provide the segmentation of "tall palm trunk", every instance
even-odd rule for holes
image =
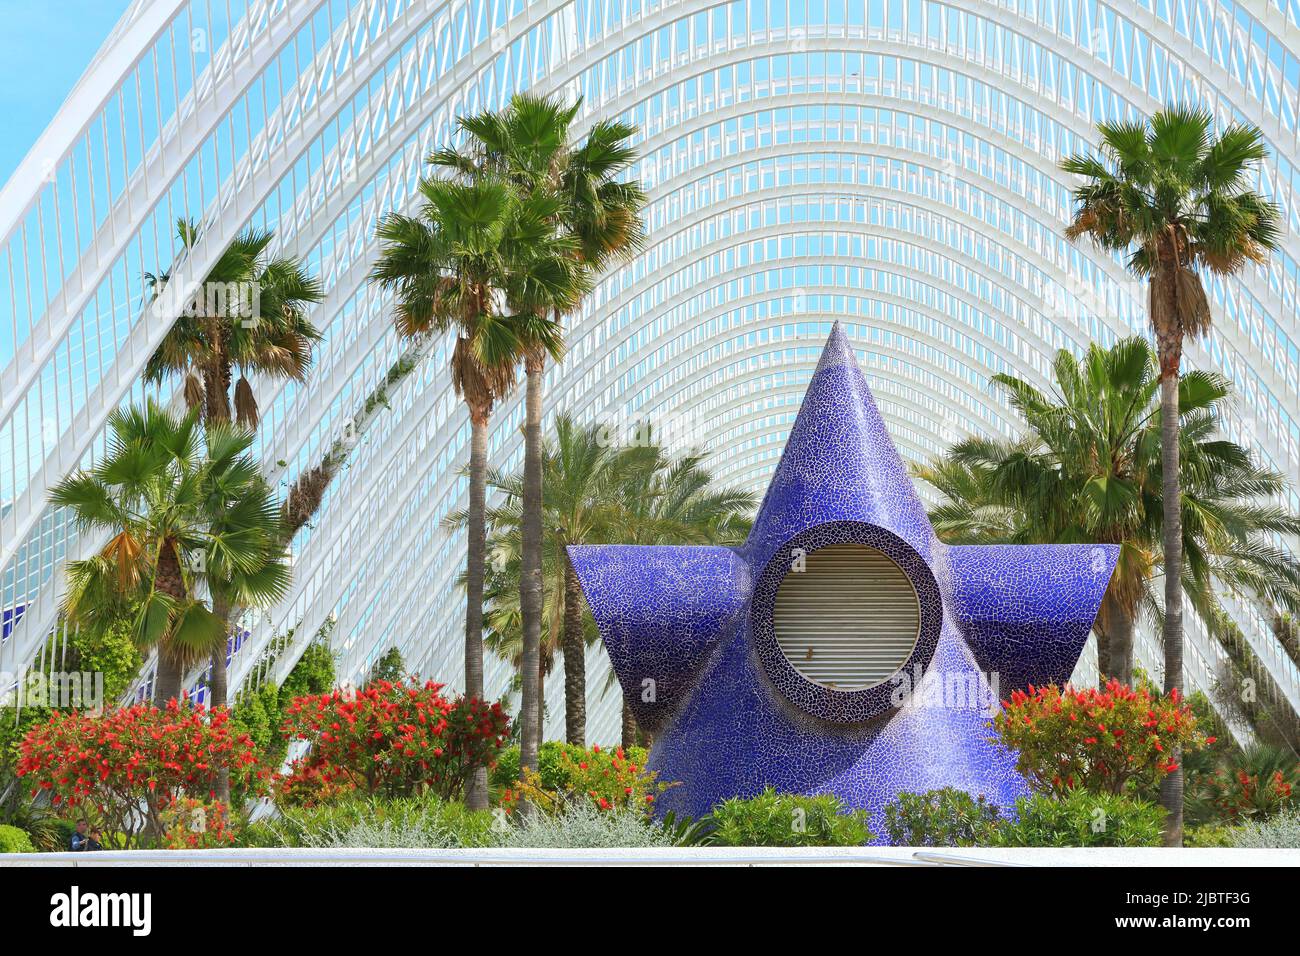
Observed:
[[[154,691],[154,703],[163,709],[172,698],[179,699],[182,693],[183,665],[165,640],[158,649]],[[160,548],[155,583],[157,590],[179,603],[187,598],[185,583],[175,546],[169,541],[164,541]]]
[[[566,738],[569,743],[585,747],[585,643],[583,630],[581,586],[576,572],[566,553],[565,560],[565,598],[563,648],[565,676],[565,700]]]
[[[224,640],[213,650],[211,658],[211,674],[209,682],[209,708],[224,707],[228,705],[227,653],[230,634],[230,624],[231,606],[225,599],[213,597],[213,613],[223,624]]]
[[[229,620],[231,609],[228,601],[213,596],[213,612],[223,623],[223,634],[225,638],[213,651],[211,661],[211,676],[209,682],[209,708],[214,709],[228,707],[227,651],[230,632]],[[229,806],[230,798],[229,768],[224,766],[217,770],[214,787],[216,799]]]
[[[1164,662],[1164,691],[1183,693],[1182,546],[1179,459],[1179,379],[1180,349],[1170,348],[1166,351],[1165,343],[1161,342],[1161,362],[1162,370],[1161,393],[1162,488],[1165,613],[1163,628]],[[1161,803],[1168,812],[1163,842],[1168,846],[1183,846],[1183,828],[1184,782],[1180,750],[1174,749],[1169,758],[1179,767],[1163,779],[1161,786]]]
[[[540,693],[540,651],[543,603],[542,556],[542,443],[541,430],[543,378],[544,366],[541,356],[531,355],[526,359],[525,444],[521,534],[521,557],[520,592],[522,625],[522,677],[520,770],[536,767],[541,735],[539,699]]]
[[[637,745],[638,737],[638,729],[635,717],[629,705],[626,694],[624,694],[622,708],[621,744],[625,752]]]
[[[1097,675],[1099,688],[1104,688],[1111,671],[1110,642],[1110,635],[1106,629],[1098,625],[1094,631],[1096,639],[1097,653]]]
[[[1131,685],[1133,681],[1133,651],[1135,624],[1132,615],[1118,615],[1110,633],[1110,647],[1109,656],[1112,676],[1122,684]]]
[[[161,709],[165,708],[168,702],[173,699],[179,699],[181,694],[182,670],[180,663],[169,655],[160,651],[157,660],[155,679],[154,705]]]
[[[485,515],[488,427],[488,411],[470,407],[471,435],[467,545],[467,597],[465,639],[465,695],[483,700],[484,690],[483,638],[482,634],[485,545]],[[475,769],[467,788],[466,801],[470,809],[486,809],[488,804],[486,766]]]
[[[1113,677],[1123,684],[1131,685],[1133,677],[1133,652],[1135,625],[1134,615],[1131,609],[1125,608],[1117,597],[1113,595],[1114,588],[1109,588],[1104,598],[1101,617],[1106,623],[1107,663],[1106,676]]]
[[[535,703],[534,712],[534,718],[537,723],[539,742],[544,733],[545,705],[545,683],[546,673],[539,663],[538,674],[538,692]]]

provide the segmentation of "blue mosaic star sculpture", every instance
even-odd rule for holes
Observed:
[[[1013,689],[1068,679],[1083,648],[1118,556],[1118,547],[1105,545],[947,546],[938,540],[839,323],[835,324],[747,541],[738,548],[699,546],[573,546],[569,553],[624,692],[639,723],[656,736],[649,763],[663,781],[681,781],[660,798],[660,810],[701,816],[726,797],[755,795],[768,785],[785,792],[836,794],[845,805],[872,812],[874,833],[882,833],[883,809],[901,792],[954,786],[1008,808],[1029,790],[1015,767],[1016,755],[991,740],[990,716]],[[777,589],[798,555],[850,542],[881,550],[902,569],[917,593],[919,632],[910,657],[891,677],[870,687],[842,691],[805,677],[778,647],[772,618]]]

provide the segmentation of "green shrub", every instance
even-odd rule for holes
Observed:
[[[538,771],[543,789],[555,791],[567,790],[573,781],[572,767],[585,759],[591,753],[586,748],[560,741],[548,741],[541,744],[538,755]],[[517,744],[499,751],[497,762],[490,775],[490,784],[495,789],[508,789],[519,781],[520,752]],[[632,746],[625,751],[627,762],[643,769],[648,756],[646,749]],[[596,749],[608,755],[617,751],[608,748]]]
[[[1191,848],[1221,848],[1232,847],[1237,836],[1238,828],[1229,826],[1214,824],[1205,824],[1186,828],[1184,838],[1184,846]]]
[[[885,810],[886,831],[891,844],[901,846],[949,847],[983,845],[990,840],[989,830],[999,822],[999,809],[982,794],[975,797],[959,789],[943,788],[922,793],[902,793]]]
[[[285,707],[295,697],[326,693],[334,689],[336,682],[336,667],[333,653],[327,639],[314,639],[304,650],[299,660],[286,678],[280,693],[280,700]]]
[[[367,684],[376,683],[382,681],[393,683],[401,682],[407,675],[406,665],[400,652],[396,647],[390,647],[374,664],[367,677]]]
[[[827,794],[808,796],[779,793],[771,786],[754,798],[731,798],[716,806],[710,816],[713,828],[710,842],[726,846],[812,847],[861,845],[873,838],[868,826],[869,815],[864,811],[845,811],[837,797]]]
[[[0,825],[0,854],[17,853],[33,853],[35,849],[28,835],[25,831],[11,825]]]
[[[675,785],[658,781],[656,773],[645,768],[645,751],[641,748],[601,748],[598,744],[588,748],[556,743],[540,749],[537,771],[523,770],[522,779],[499,794],[501,807],[511,811],[525,804],[551,814],[561,813],[567,806],[577,802],[594,804],[599,810],[626,809],[636,811],[649,819],[660,794]]]
[[[249,826],[243,836],[242,845],[267,847],[438,848],[489,846],[496,842],[495,830],[504,828],[489,811],[471,812],[459,803],[442,801],[430,796],[426,797],[353,799],[306,808],[300,807],[282,808],[278,817]]]
[[[278,689],[274,683],[269,682],[258,688],[238,694],[231,708],[231,725],[237,732],[248,734],[255,744],[259,754],[266,754],[278,747],[283,750],[283,741],[280,734],[280,728],[283,718]]]
[[[511,745],[499,751],[495,765],[489,770],[489,785],[495,796],[499,798],[500,792],[512,787],[519,780],[520,754],[520,749],[518,745]]]
[[[1160,845],[1164,812],[1158,805],[1118,795],[1077,790],[1058,797],[1038,795],[1018,800],[1014,820],[1006,821],[990,832],[990,845],[1010,847],[1135,847]]]
[[[49,852],[58,852],[70,850],[72,837],[76,830],[76,825],[73,820],[62,818],[56,818],[49,821],[46,838],[40,845],[42,850]]]
[[[569,804],[562,812],[551,814],[536,812],[520,816],[509,830],[502,834],[501,845],[510,848],[631,848],[666,847],[675,845],[674,835],[636,811],[618,809],[602,811],[590,803]]]
[[[1232,846],[1239,848],[1259,849],[1268,848],[1300,849],[1300,811],[1290,810],[1266,819],[1248,821],[1235,831]]]

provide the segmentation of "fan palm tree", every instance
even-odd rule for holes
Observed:
[[[225,622],[205,606],[201,590],[252,605],[270,604],[284,595],[289,573],[280,556],[278,505],[249,452],[254,438],[249,431],[223,422],[200,430],[197,409],[180,418],[151,403],[145,408],[118,409],[110,418],[107,454],[95,468],[70,475],[51,491],[51,502],[69,509],[79,528],[108,530],[113,535],[99,554],[70,564],[63,610],[69,620],[100,626],[129,615],[134,639],[142,648],[158,647],[155,700],[161,707],[181,694],[184,669],[225,648]]]
[[[1028,433],[1016,442],[971,438],[955,445],[945,457],[914,470],[948,499],[930,513],[937,532],[950,543],[1033,543],[1102,542],[1120,544],[1120,557],[1098,614],[1099,671],[1129,684],[1133,678],[1132,648],[1135,625],[1144,616],[1157,622],[1162,611],[1154,589],[1158,572],[1169,573],[1163,555],[1164,528],[1161,384],[1157,361],[1146,341],[1134,337],[1105,350],[1094,344],[1080,361],[1063,349],[1055,359],[1056,393],[1049,395],[1010,375],[994,376],[1028,426]],[[1282,476],[1257,466],[1247,450],[1217,435],[1217,409],[1230,392],[1223,377],[1195,370],[1180,379],[1181,551],[1184,555],[1180,589],[1207,624],[1221,619],[1215,587],[1276,607],[1292,608],[1300,604],[1300,564],[1272,538],[1300,532],[1300,518],[1269,502],[1285,489]]]
[[[312,362],[312,346],[321,336],[306,315],[311,305],[324,298],[320,285],[298,257],[271,257],[268,252],[275,236],[271,231],[248,230],[236,238],[223,252],[197,293],[182,302],[167,334],[146,363],[145,380],[159,385],[174,375],[181,376],[184,397],[189,408],[201,408],[204,426],[234,420],[255,429],[261,415],[248,376],[257,375],[303,382]],[[223,646],[212,655],[208,702],[213,708],[227,705],[227,652]],[[213,592],[213,609],[229,634],[231,614],[242,605],[228,603],[226,593]],[[182,250],[191,250],[201,236],[195,223],[182,219],[176,225]],[[170,273],[146,274],[146,283],[156,303],[167,295]]]
[[[321,335],[307,318],[308,307],[324,298],[321,287],[299,258],[268,256],[275,235],[271,231],[248,230],[236,238],[223,252],[196,295],[187,297],[167,334],[146,363],[145,379],[160,384],[174,374],[182,377],[187,404],[192,408],[202,404],[204,424],[234,419],[249,427],[256,427],[260,413],[248,376],[256,374],[302,382],[311,366],[311,348]],[[200,237],[196,224],[182,219],[176,226],[182,249],[191,250]],[[146,274],[146,283],[156,301],[165,294],[171,274]],[[239,377],[231,393],[235,371]]]
[[[1250,265],[1262,263],[1279,242],[1281,217],[1277,207],[1251,188],[1255,167],[1267,155],[1263,136],[1256,127],[1234,124],[1215,137],[1209,111],[1175,106],[1156,113],[1147,122],[1105,122],[1098,127],[1102,142],[1100,155],[1074,155],[1061,163],[1062,170],[1083,179],[1073,192],[1077,207],[1065,234],[1071,239],[1087,237],[1104,251],[1127,254],[1129,270],[1147,281],[1149,316],[1159,355],[1164,432],[1162,436],[1164,491],[1164,684],[1166,690],[1183,690],[1182,574],[1178,416],[1181,360],[1186,341],[1208,332],[1212,319],[1200,272],[1235,275]],[[1176,771],[1166,777],[1161,799],[1169,814],[1164,838],[1169,845],[1182,845],[1183,773]]]
[[[432,154],[431,162],[475,179],[485,175],[506,177],[525,194],[553,196],[561,201],[551,225],[557,235],[571,239],[572,260],[583,275],[594,276],[618,258],[630,257],[641,245],[643,234],[639,213],[646,200],[640,185],[618,180],[635,162],[636,152],[629,144],[636,130],[624,123],[597,121],[580,147],[571,143],[571,127],[582,101],[566,107],[559,97],[517,93],[504,110],[463,118],[458,125],[467,136],[466,148],[447,147]],[[520,332],[526,378],[520,597],[523,637],[521,768],[534,767],[541,736],[536,699],[541,691],[536,674],[543,628],[542,434],[542,394],[546,357],[558,360],[563,354],[562,318],[580,305],[582,289],[577,294],[543,308],[520,312],[527,322]],[[566,671],[585,666],[585,661],[565,658]]]
[[[568,280],[563,244],[548,227],[558,208],[552,196],[520,196],[508,181],[484,175],[466,183],[424,178],[418,187],[422,202],[418,215],[388,214],[379,225],[381,253],[371,275],[372,281],[395,294],[397,329],[407,338],[451,331],[457,335],[451,361],[452,384],[467,406],[471,425],[467,527],[466,694],[483,697],[482,608],[483,604],[488,426],[494,406],[514,388],[516,360],[520,353],[519,318],[508,311],[510,306],[545,298]],[[486,773],[481,772],[470,786],[469,801],[476,809],[487,806]]]

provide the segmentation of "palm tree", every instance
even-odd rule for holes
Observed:
[[[1267,155],[1263,137],[1256,127],[1234,124],[1214,137],[1209,111],[1178,106],[1157,112],[1146,122],[1100,123],[1101,156],[1075,155],[1062,162],[1061,169],[1084,180],[1073,192],[1077,207],[1066,233],[1071,240],[1087,236],[1102,250],[1128,254],[1128,269],[1148,282],[1149,316],[1159,353],[1163,431],[1162,444],[1164,562],[1165,566],[1163,635],[1166,691],[1183,689],[1182,565],[1180,517],[1178,412],[1180,367],[1185,342],[1210,330],[1212,318],[1199,270],[1225,275],[1240,273],[1249,263],[1262,263],[1279,241],[1281,217],[1277,207],[1249,187],[1255,165]],[[1183,777],[1180,769],[1166,776],[1161,799],[1169,814],[1164,840],[1170,845],[1182,844]]]
[[[154,700],[161,706],[180,695],[184,670],[219,649],[224,655],[225,629],[223,620],[207,608],[200,595],[202,589],[250,604],[270,604],[285,593],[289,574],[280,557],[278,505],[249,452],[254,438],[250,431],[220,422],[204,431],[198,428],[197,409],[180,418],[151,403],[144,409],[117,410],[110,418],[108,452],[95,468],[70,475],[51,491],[51,503],[68,508],[80,529],[105,529],[113,535],[99,554],[70,564],[63,611],[69,620],[100,626],[129,615],[136,644],[159,649]]]
[[[540,279],[524,277],[531,267],[548,274],[552,250],[544,225],[554,213],[553,202],[527,197],[521,199],[508,182],[486,176],[467,183],[423,178],[419,184],[422,206],[415,217],[391,213],[379,223],[380,255],[371,275],[372,281],[395,294],[397,329],[406,337],[453,331],[457,334],[451,361],[453,387],[466,403],[471,423],[467,533],[465,691],[468,696],[483,698],[482,608],[483,604],[488,425],[495,405],[513,389],[519,342],[514,319],[506,313],[508,291],[518,293]],[[476,775],[467,800],[475,808],[487,807],[486,772]]]
[[[547,660],[558,647],[565,656],[566,740],[585,745],[585,670],[568,666],[570,656],[583,656],[597,634],[566,549],[571,544],[631,543],[636,544],[702,543],[734,543],[744,539],[755,500],[750,493],[716,488],[700,454],[671,457],[646,429],[638,429],[640,443],[619,446],[600,422],[579,426],[568,414],[557,415],[554,439],[543,445],[543,632],[539,662],[539,683],[548,671]],[[519,648],[519,667],[533,666],[522,657],[522,622],[516,585],[520,576],[525,474],[491,474],[488,484],[501,494],[501,504],[487,513],[497,562],[495,595],[485,615],[494,641],[508,658]],[[462,511],[446,519],[453,526],[463,526],[467,517]]]
[[[184,301],[167,334],[146,363],[145,380],[159,385],[174,375],[182,376],[184,398],[190,408],[201,407],[205,426],[235,419],[241,424],[255,429],[261,416],[248,376],[257,375],[303,382],[312,362],[311,348],[321,335],[306,316],[310,306],[324,298],[319,284],[299,258],[267,254],[275,235],[269,231],[247,230],[224,250],[197,293]],[[227,705],[226,647],[221,647],[212,655],[208,702],[213,708]],[[225,592],[213,592],[213,609],[229,634],[231,616],[240,605],[229,604]],[[200,237],[196,224],[184,219],[177,222],[177,234],[183,250],[191,250]],[[147,284],[156,302],[167,293],[170,274],[146,274]]]
[[[914,470],[948,499],[930,513],[936,530],[949,543],[1039,543],[1100,542],[1120,544],[1120,557],[1098,614],[1099,671],[1131,684],[1134,627],[1142,617],[1160,618],[1153,582],[1163,565],[1164,515],[1161,443],[1163,409],[1158,397],[1160,371],[1149,344],[1134,337],[1105,350],[1094,344],[1080,361],[1063,349],[1055,359],[1056,392],[1050,396],[1010,375],[994,376],[1028,426],[1026,435],[1015,442],[970,438],[953,447],[945,457]],[[1223,377],[1195,370],[1180,379],[1180,457],[1183,469],[1180,533],[1184,561],[1180,587],[1207,625],[1222,619],[1215,588],[1288,609],[1300,603],[1300,563],[1271,539],[1300,531],[1300,518],[1268,502],[1284,490],[1282,476],[1257,466],[1248,451],[1218,436],[1217,409],[1230,392]]]
[[[506,177],[527,195],[557,197],[560,204],[551,224],[557,235],[571,240],[571,258],[584,274],[597,275],[615,259],[630,257],[639,249],[644,235],[639,215],[646,198],[639,184],[618,181],[637,157],[629,142],[637,131],[624,123],[598,121],[580,147],[571,143],[571,127],[582,101],[566,107],[558,97],[516,93],[505,110],[464,118],[458,124],[468,137],[467,149],[445,148],[434,153],[430,161],[476,179],[486,175]],[[558,360],[563,353],[562,317],[580,306],[582,289],[576,294],[542,309],[522,311],[528,322],[520,334],[526,378],[520,594],[523,640],[521,768],[534,767],[541,740],[538,664],[542,638],[543,590],[543,545],[542,394],[546,357]],[[584,660],[565,657],[566,672],[586,666]]]
[[[233,415],[242,424],[256,428],[260,413],[248,376],[255,374],[302,382],[311,364],[311,348],[321,335],[307,318],[308,307],[324,298],[319,284],[298,257],[268,257],[274,232],[250,230],[237,237],[223,252],[195,296],[187,298],[165,337],[145,365],[145,380],[160,384],[174,374],[182,376],[188,406],[203,405],[203,422],[230,421]],[[182,249],[190,250],[200,237],[197,226],[183,219],[176,226]],[[171,276],[146,274],[146,282],[156,300],[163,295]],[[233,372],[240,373],[231,399]]]

